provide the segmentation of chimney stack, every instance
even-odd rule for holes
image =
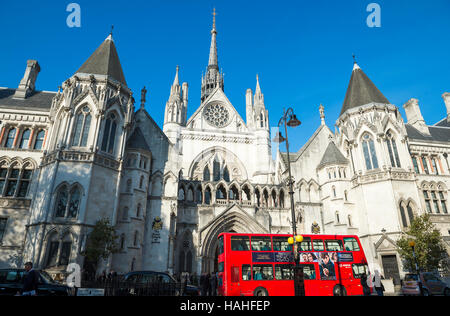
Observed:
[[[450,122],[450,94],[449,92],[445,92],[442,96],[442,97],[444,100],[447,112],[447,122]]]
[[[426,135],[430,135],[429,129],[424,120],[420,110],[418,100],[413,98],[406,102],[403,106],[404,110],[405,109],[407,120],[407,124],[411,125],[421,132],[421,133]]]
[[[14,98],[22,98],[22,99],[26,98],[31,95],[34,91],[35,89],[35,85],[37,77],[40,71],[40,67],[37,61],[35,60],[28,60],[27,63],[27,67],[24,76],[20,82],[19,86],[15,93]]]

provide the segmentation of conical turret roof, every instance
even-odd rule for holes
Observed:
[[[347,110],[364,105],[371,103],[376,103],[391,104],[387,99],[380,91],[375,85],[361,69],[356,62],[354,66],[344,102],[340,115],[344,114]]]
[[[110,77],[115,80],[125,85],[127,85],[123,72],[117,51],[111,34],[105,40],[89,58],[80,68],[76,73],[81,73],[99,75],[104,75]]]

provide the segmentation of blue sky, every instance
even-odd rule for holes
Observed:
[[[4,34],[0,51],[0,87],[17,87],[23,75],[27,59],[37,59],[41,66],[36,89],[53,91],[75,72],[108,35],[112,24],[114,25],[114,38],[128,85],[134,91],[137,106],[140,102],[140,89],[145,85],[148,91],[147,110],[162,128],[164,110],[177,65],[180,65],[180,80],[190,83],[188,115],[193,114],[200,104],[200,78],[208,63],[213,6],[217,11],[219,65],[225,73],[225,93],[245,120],[245,92],[247,88],[254,89],[258,73],[273,127],[277,124],[284,107],[293,107],[303,125],[289,132],[293,150],[297,151],[320,124],[318,108],[321,103],[325,106],[326,121],[332,130],[340,112],[353,66],[352,53],[356,54],[359,65],[388,99],[404,113],[402,105],[412,97],[419,99],[423,116],[428,124],[434,124],[447,113],[441,96],[443,92],[450,92],[450,18],[450,0],[416,1],[396,0],[382,1],[378,0],[314,1],[219,0],[213,1],[199,0],[101,1],[75,0],[69,1],[3,1],[0,13],[0,28]],[[365,22],[369,14],[365,9],[372,1],[381,5],[381,28],[369,28]],[[81,28],[69,28],[66,24],[68,13],[65,8],[72,1],[81,6]]]

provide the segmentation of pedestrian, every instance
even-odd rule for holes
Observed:
[[[362,289],[363,287],[363,292],[364,296],[370,296],[370,288],[368,284],[368,281],[366,273],[363,273],[361,276],[361,280],[360,278]]]
[[[382,282],[383,276],[380,277],[379,282],[377,282],[376,278],[374,275],[373,282],[375,290],[376,291],[378,296],[384,296],[384,292],[385,290],[384,286]]]
[[[22,296],[36,296],[37,294],[37,288],[39,280],[39,277],[38,272],[33,269],[33,265],[32,262],[26,262],[25,265],[26,274],[24,277],[22,292]]]
[[[205,277],[204,273],[201,273],[199,280],[199,285],[201,293],[201,296],[205,296],[204,284],[205,282]]]
[[[210,276],[210,296],[216,296],[217,282],[216,274],[212,272]]]
[[[211,296],[211,291],[210,274],[208,273],[206,273],[205,280],[206,292],[206,296]]]

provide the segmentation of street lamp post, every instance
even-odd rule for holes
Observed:
[[[303,275],[302,270],[299,263],[298,248],[298,243],[301,243],[303,241],[303,237],[297,235],[296,218],[295,213],[294,196],[293,181],[291,172],[291,168],[289,148],[288,135],[287,126],[292,127],[298,127],[301,123],[294,113],[292,108],[289,108],[287,111],[283,110],[283,115],[278,124],[279,128],[283,123],[284,127],[286,136],[285,139],[279,131],[278,134],[273,140],[278,143],[286,142],[287,158],[288,165],[289,185],[289,192],[291,205],[291,216],[292,222],[293,238],[289,238],[289,243],[294,246],[292,248],[295,265],[294,268],[294,287],[296,296],[304,296],[304,287],[298,283],[302,283],[300,279],[303,279],[302,275]]]

